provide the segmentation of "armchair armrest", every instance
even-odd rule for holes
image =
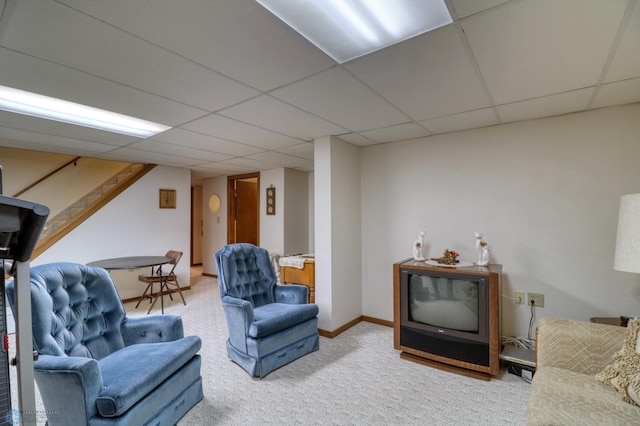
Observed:
[[[274,289],[275,296],[275,300],[277,303],[294,304],[307,304],[309,299],[309,289],[306,285],[292,284],[283,285],[277,283]]]
[[[595,374],[612,362],[614,353],[622,349],[625,332],[625,328],[608,325],[565,319],[546,317],[539,321],[537,332],[537,368],[543,368],[547,366],[562,368],[585,374]]]
[[[133,344],[148,343],[155,343],[179,340],[184,337],[183,324],[180,316],[167,314],[168,315],[158,315],[130,318],[126,318],[122,324],[121,330],[125,346]]]
[[[254,320],[254,314],[253,307],[251,303],[242,299],[233,297],[227,295],[222,298],[221,302],[225,315],[229,333],[229,341],[235,348],[246,353],[247,349],[246,337],[248,336],[250,326]]]
[[[98,361],[92,358],[39,355],[39,359],[34,362],[34,371],[37,384],[49,417],[49,424],[79,426],[88,424],[88,419],[97,413],[96,400],[103,388],[103,383],[101,371]],[[80,413],[86,413],[86,418]]]

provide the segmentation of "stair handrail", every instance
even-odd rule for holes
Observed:
[[[78,160],[83,157],[78,156],[73,159],[62,165],[56,169],[50,172],[46,175],[40,178],[33,183],[24,188],[13,195],[14,198],[17,197],[30,189],[31,189],[47,179],[53,175],[57,173],[71,164],[76,164]]]

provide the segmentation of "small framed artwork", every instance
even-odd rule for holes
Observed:
[[[276,206],[275,202],[276,192],[276,188],[271,185],[270,187],[266,189],[266,214],[269,215],[275,215],[276,213],[276,209],[275,211]]]
[[[176,190],[168,189],[159,189],[159,208],[169,208],[176,209]]]

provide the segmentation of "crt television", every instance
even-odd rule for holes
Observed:
[[[400,345],[434,355],[485,366],[489,366],[489,321],[490,309],[496,309],[489,304],[489,280],[487,276],[461,272],[454,269],[450,271],[417,269],[403,267],[400,271]]]

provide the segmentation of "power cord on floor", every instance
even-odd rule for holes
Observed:
[[[508,345],[526,349],[535,350],[535,340],[531,339],[527,337],[520,337],[503,335],[502,340],[503,345]]]

